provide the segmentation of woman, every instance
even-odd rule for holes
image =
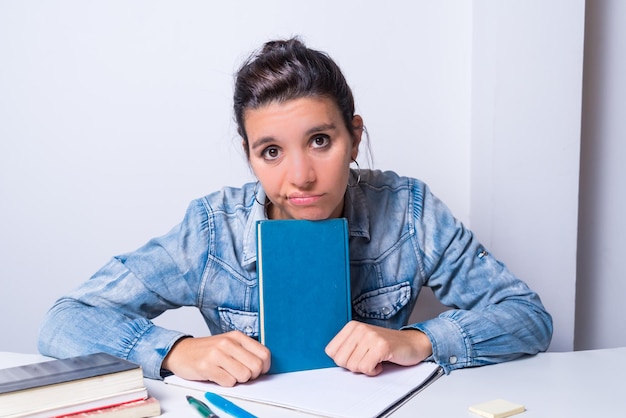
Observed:
[[[481,246],[473,236],[419,180],[373,170],[349,169],[356,160],[364,127],[362,117],[355,115],[353,96],[339,68],[326,54],[309,49],[297,39],[269,42],[243,65],[235,78],[234,111],[247,159],[258,181],[239,188],[226,188],[191,203],[184,220],[167,235],[152,240],[136,252],[115,257],[81,287],[55,303],[41,329],[39,347],[42,354],[60,357],[102,351],[142,364],[145,376],[158,379],[169,372],[193,380],[209,380],[227,386],[254,379],[269,369],[270,353],[258,340],[254,223],[261,219],[324,219],[343,216],[349,220],[353,318],[326,347],[327,354],[341,367],[371,376],[381,372],[384,361],[409,366],[425,360],[437,361],[448,372],[457,368],[501,362],[547,349],[552,335],[552,322],[538,296]],[[208,337],[196,338],[155,326],[150,319],[179,306],[198,306],[212,334]],[[422,286],[430,286],[438,298],[452,309],[429,321],[406,325]]]

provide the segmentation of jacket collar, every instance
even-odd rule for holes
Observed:
[[[364,238],[369,241],[370,237],[370,220],[368,207],[365,196],[359,185],[355,186],[349,186],[346,191],[344,199],[344,216],[347,218],[350,237],[357,237]],[[250,215],[246,224],[244,232],[243,253],[242,265],[245,266],[256,261],[256,223],[260,220],[267,220],[265,207],[254,200],[252,205]],[[259,186],[256,195],[256,199],[261,202],[266,201],[266,194]]]
[[[243,243],[242,266],[246,266],[251,263],[256,261],[256,227],[257,221],[267,219],[265,207],[257,202],[265,202],[266,198],[266,194],[259,184],[253,201],[251,206],[250,213],[244,231]]]
[[[346,191],[344,203],[344,215],[348,220],[350,237],[360,237],[370,241],[370,222],[369,207],[365,196],[359,184],[355,186],[349,186]]]

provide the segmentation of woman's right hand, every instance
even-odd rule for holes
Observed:
[[[232,331],[226,333],[207,337],[195,338],[184,338],[175,343],[163,362],[162,367],[182,378],[189,380],[211,381],[223,386],[232,386],[255,379],[269,370],[270,364],[270,352],[265,346],[252,338],[239,331]]]

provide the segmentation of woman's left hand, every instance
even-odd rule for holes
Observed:
[[[386,361],[405,366],[416,365],[432,354],[432,345],[428,337],[421,331],[412,329],[402,330],[397,330],[371,325],[356,321],[350,321],[331,341],[324,351],[334,360],[336,364],[351,371],[373,376],[379,374],[383,369],[382,363]]]

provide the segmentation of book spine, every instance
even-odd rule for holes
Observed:
[[[258,322],[259,326],[259,340],[261,344],[265,345],[265,329],[264,325],[265,321],[264,306],[263,277],[263,267],[262,262],[263,258],[262,251],[262,245],[261,243],[262,239],[261,226],[260,222],[256,224],[257,230],[257,282],[259,298],[259,318]]]
[[[345,248],[346,272],[346,276],[348,279],[346,282],[347,289],[346,290],[347,301],[346,305],[347,309],[347,318],[349,322],[352,318],[352,311],[351,288],[351,281],[350,262],[349,239],[349,232],[347,219],[344,218],[342,223],[344,231],[345,240],[344,241]]]

